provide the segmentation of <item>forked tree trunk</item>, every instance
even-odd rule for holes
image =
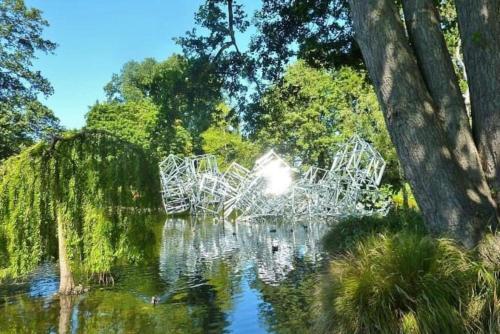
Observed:
[[[60,280],[59,293],[62,295],[66,295],[70,294],[74,291],[75,285],[69,262],[67,255],[66,244],[63,222],[61,217],[58,217],[57,221],[58,229],[58,250],[59,258],[60,276]]]
[[[489,193],[477,181],[480,176],[471,174],[469,170],[464,169],[464,163],[456,160],[456,144],[450,145],[450,139],[440,118],[440,113],[456,110],[454,106],[447,106],[446,101],[436,103],[429,92],[426,81],[408,41],[404,27],[394,1],[390,0],[350,0],[353,23],[356,34],[356,39],[360,47],[371,78],[375,86],[391,138],[395,146],[405,174],[411,185],[426,222],[431,231],[438,234],[448,234],[469,247],[474,246],[481,238],[487,225],[496,222],[496,209]],[[466,164],[473,166],[474,162],[471,157],[463,155]],[[462,106],[458,105],[458,111],[462,113]],[[439,53],[432,56],[440,57]]]

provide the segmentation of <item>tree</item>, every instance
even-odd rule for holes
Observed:
[[[0,161],[12,155],[19,153],[22,149],[27,147],[40,140],[49,140],[61,132],[62,128],[57,117],[53,113],[52,111],[37,101],[32,101],[26,103],[22,109],[14,109],[7,107],[1,110],[0,117]]]
[[[29,273],[43,261],[58,257],[60,266],[60,293],[72,293],[80,275],[96,275],[100,282],[110,282],[111,268],[118,255],[135,260],[140,252],[133,241],[143,232],[147,217],[160,208],[160,189],[157,162],[141,147],[99,131],[84,131],[58,137],[50,142],[41,142],[6,160],[0,167],[0,246],[5,252],[5,258],[0,258],[0,276],[16,277]]]
[[[237,42],[237,34],[245,32],[250,25],[242,5],[233,0],[207,0],[199,9],[195,16],[195,23],[208,32],[200,33],[195,29],[188,31],[184,37],[177,38],[177,43],[182,47],[184,55],[189,59],[201,65],[202,73],[209,73],[216,78],[220,78],[221,85],[230,97],[241,105],[245,102],[248,82],[258,83],[255,63],[248,53],[241,49]]]
[[[414,193],[427,223],[433,232],[450,234],[469,247],[474,246],[481,238],[487,227],[495,228],[498,221],[497,215],[500,156],[500,115],[498,111],[500,84],[500,2],[495,0],[477,1],[456,0],[461,38],[464,46],[465,63],[468,76],[471,97],[472,129],[471,129],[464,102],[442,32],[438,13],[432,0],[416,1],[409,0],[402,3],[405,21],[404,25],[394,2],[387,0],[350,0],[356,39],[360,47],[383,110],[389,132],[395,145],[406,176],[412,185]]]
[[[115,101],[103,103],[96,103],[90,110],[86,117],[86,128],[94,130],[102,130],[119,138],[140,146],[153,154],[155,158],[161,159],[171,153],[183,156],[193,153],[193,140],[192,136],[188,130],[184,128],[181,120],[175,119],[172,124],[162,124],[162,120],[159,116],[159,108],[147,98],[143,98],[126,102]]]
[[[312,55],[338,54],[349,49],[346,44],[321,43],[319,31],[331,32],[333,37],[341,36],[335,28],[341,22],[345,30],[354,27],[355,37],[377,92],[391,138],[396,147],[405,175],[409,180],[431,232],[449,234],[469,246],[476,244],[487,227],[495,228],[498,218],[497,208],[499,199],[499,123],[498,103],[499,39],[499,0],[472,1],[456,0],[459,30],[456,23],[452,1],[365,1],[349,0],[350,9],[345,1],[303,1],[265,0],[261,11],[257,12],[255,19],[261,28],[254,40],[269,40],[262,49],[279,68],[285,62],[272,60],[295,56],[290,50],[307,50],[307,44],[325,48],[303,54]],[[469,120],[462,93],[467,87],[456,78],[455,69],[467,76],[471,100],[471,120]],[[300,23],[298,29],[279,30],[287,21]],[[214,11],[210,22],[224,22],[225,16]],[[323,61],[311,62],[320,66],[334,66],[332,58],[325,57],[327,64]],[[455,49],[455,67],[446,47],[446,43]],[[321,17],[319,8],[338,8]],[[463,66],[460,60],[460,43],[464,51]],[[316,22],[332,27],[331,31],[322,28]],[[198,40],[197,49],[203,49],[202,40]],[[439,18],[438,8],[443,14],[443,20]],[[405,26],[400,15],[404,16]],[[215,2],[207,0],[207,4]]]
[[[91,129],[107,131],[117,137],[147,149],[156,149],[157,144],[154,139],[154,131],[157,123],[158,109],[153,103],[146,99],[137,98],[137,100],[132,99],[128,102],[120,102],[116,101],[105,103],[97,103],[91,107],[86,116],[86,128]]]
[[[18,152],[24,147],[31,145],[34,141],[50,137],[61,130],[58,120],[50,110],[37,101],[37,95],[41,93],[48,97],[54,91],[47,79],[42,76],[40,72],[32,69],[32,61],[35,57],[37,52],[51,53],[55,49],[56,44],[42,37],[43,28],[49,25],[38,9],[26,7],[23,0],[5,0],[0,3],[0,160]]]
[[[317,68],[325,68],[329,69],[338,68],[345,65],[358,67],[363,63],[358,45],[354,42],[352,26],[349,14],[349,8],[346,0],[324,1],[320,0],[306,1],[280,0],[263,0],[261,9],[255,14],[256,27],[258,32],[250,44],[250,49],[259,66],[267,78],[276,79],[281,77],[283,67],[287,65],[291,59],[298,58],[303,60],[310,66]]]
[[[239,131],[238,123],[232,114],[232,109],[222,102],[217,108],[212,117],[211,126],[201,134],[203,152],[207,154],[212,154],[216,156],[218,165],[224,171],[231,162],[235,161],[247,168],[252,168],[255,160],[260,152],[260,146],[244,138]]]
[[[307,166],[313,165],[326,168],[331,164],[332,152],[336,145],[357,134],[369,141],[381,152],[388,163],[387,181],[394,183],[399,182],[398,164],[396,155],[385,127],[383,116],[380,110],[375,93],[367,81],[365,72],[347,66],[336,70],[326,70],[311,68],[303,61],[298,61],[288,67],[284,75],[283,80],[270,87],[265,92],[251,114],[253,119],[247,120],[251,138],[265,147],[271,147],[283,154],[298,158]]]
[[[42,17],[38,9],[26,7],[23,0],[5,0],[0,3],[0,104],[2,108],[23,106],[26,101],[35,101],[38,92],[49,96],[52,92],[52,88],[47,80],[39,72],[32,69],[32,60],[37,52],[51,53],[57,45],[42,37],[43,28],[49,25]]]
[[[229,96],[236,99],[242,109],[247,102],[246,94],[255,90],[260,93],[267,83],[272,83],[282,76],[284,67],[293,59],[298,58],[305,60],[310,66],[331,68],[344,65],[358,66],[362,64],[360,50],[354,42],[348,8],[346,0],[324,1],[320,0],[306,1],[278,0],[262,0],[262,8],[249,18],[242,4],[234,0],[206,0],[195,15],[195,23],[204,30],[201,31],[194,29],[176,40],[181,45],[186,56],[206,62],[206,67],[210,68],[217,76],[224,78],[223,85]],[[241,44],[238,38],[247,31],[252,24],[257,32],[248,45]]]
[[[202,147],[205,154],[214,154],[217,158],[218,165],[223,171],[227,168],[231,162],[235,161],[247,168],[251,168],[260,151],[258,146],[244,139],[239,133],[224,128],[213,126],[202,133]]]
[[[200,67],[200,63],[178,55],[174,55],[163,61],[159,62],[150,58],[140,62],[131,61],[124,65],[119,75],[113,75],[112,81],[105,86],[108,101],[125,102],[136,102],[146,98],[158,107],[158,125],[157,132],[168,132],[177,120],[181,121],[183,125],[192,135],[195,142],[201,133],[208,128],[211,116],[222,99],[219,80],[210,73]]]

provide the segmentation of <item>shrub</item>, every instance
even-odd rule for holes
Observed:
[[[407,205],[409,209],[418,210],[418,205],[415,199],[410,186],[409,184],[405,182],[402,186],[402,188],[396,193],[392,195],[392,200],[396,208],[405,208],[405,205]],[[407,199],[407,203],[405,203],[404,197],[405,199],[404,193],[406,193]]]
[[[319,326],[322,331],[337,333],[463,333],[471,329],[463,313],[470,299],[469,293],[477,287],[478,265],[452,241],[444,239],[434,239],[421,233],[405,231],[394,234],[373,235],[358,243],[354,250],[343,255],[332,261],[322,291]]]
[[[467,312],[466,316],[471,328],[471,332],[478,333],[500,333],[500,298],[499,294],[500,288],[500,234],[489,234],[484,237],[477,248],[477,256],[481,263],[481,267],[478,273],[476,287],[472,292],[472,296],[467,307]]]
[[[395,233],[404,230],[414,231],[420,233],[424,233],[425,229],[423,220],[419,212],[411,209],[394,209],[386,216],[370,216],[359,218],[353,218],[341,221],[335,224],[330,231],[327,232],[323,239],[323,245],[326,251],[334,255],[347,251],[355,247],[358,241],[372,235],[383,233]]]

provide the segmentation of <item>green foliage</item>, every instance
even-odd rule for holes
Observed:
[[[188,155],[194,152],[201,153],[201,134],[211,126],[211,121],[219,111],[218,106],[221,100],[220,84],[207,68],[200,67],[200,63],[175,54],[164,61],[159,62],[153,59],[148,58],[141,62],[132,61],[125,64],[120,74],[113,75],[112,80],[105,86],[108,102],[95,104],[87,116],[87,128],[104,129],[122,138],[153,150],[158,158],[162,158],[171,153],[179,155]]]
[[[218,165],[223,171],[229,166],[231,162],[235,161],[248,168],[252,168],[255,160],[260,152],[259,146],[243,138],[239,132],[235,128],[236,121],[231,113],[231,109],[223,103],[217,106],[216,112],[212,116],[211,127],[201,134],[202,142],[202,151],[207,154],[212,154],[216,156]]]
[[[41,11],[35,8],[28,8],[22,0],[6,0],[0,2],[0,161],[14,154],[18,153],[24,148],[31,145],[37,140],[49,137],[60,130],[59,121],[50,110],[37,101],[37,96],[40,92],[46,96],[52,94],[53,90],[47,79],[42,76],[40,72],[34,69],[32,63],[38,52],[47,53],[52,53],[56,46],[54,43],[42,37],[43,29],[49,24],[43,19]]]
[[[87,121],[86,128],[97,130],[103,130],[117,137],[138,145],[150,151],[153,151],[156,158],[160,159],[171,153],[183,156],[191,154],[193,150],[193,139],[188,130],[184,128],[181,120],[174,120],[172,124],[165,128],[160,125],[159,112],[159,108],[148,99],[139,99],[126,102],[120,102],[116,101],[104,103],[96,103],[90,110],[86,117]]]
[[[267,72],[280,73],[281,67],[295,57],[305,60],[310,66],[328,68],[340,67],[344,65],[355,66],[362,66],[362,59],[360,50],[355,42],[350,15],[350,9],[347,0],[306,2],[308,1],[263,0],[262,8],[254,15],[258,31],[251,44],[251,49],[257,52],[259,61]]]
[[[500,235],[496,233],[494,234],[487,234],[478,245],[476,249],[476,255],[481,264],[481,269],[477,276],[477,283],[467,307],[466,312],[467,319],[470,324],[471,332],[476,333],[500,333]]]
[[[392,195],[392,200],[396,208],[401,209],[406,209],[405,207],[406,205],[408,209],[417,210],[418,210],[418,205],[415,199],[410,186],[409,184],[405,182],[405,183],[401,184],[401,186],[398,192]],[[406,204],[405,201],[405,196],[406,198]]]
[[[203,144],[202,145],[203,151],[208,154],[214,154],[217,158],[218,165],[224,171],[233,160],[248,168],[251,168],[260,151],[258,146],[242,138],[240,134],[228,130],[223,128],[212,127],[202,133]]]
[[[336,259],[331,263],[322,297],[323,313],[321,324],[325,332],[350,333],[464,333],[469,327],[466,317],[463,313],[470,298],[470,292],[475,288],[479,267],[470,257],[450,240],[440,239],[436,240],[422,234],[405,231],[394,235],[388,234],[369,237],[358,244],[354,251]]]
[[[205,0],[195,15],[196,27],[176,40],[188,57],[203,60],[214,73],[223,79],[224,88],[228,95],[236,99],[244,111],[247,101],[244,96],[251,90],[247,87],[256,84],[258,93],[267,81],[273,82],[280,78],[286,65],[293,59],[304,59],[309,65],[332,68],[336,66],[347,65],[360,66],[362,63],[360,50],[354,42],[347,0],[327,1],[311,1],[265,0],[261,2],[261,8],[254,13],[247,12],[241,1]],[[250,25],[254,25],[250,41],[246,46],[239,38],[242,34],[248,34]]]
[[[180,120],[176,120],[170,132],[165,133],[165,137],[166,149],[164,152],[163,156],[170,154],[174,154],[178,155],[185,156],[192,154],[193,150],[193,139],[191,133],[185,128]]]
[[[35,8],[27,8],[23,0],[5,0],[0,2],[0,109],[22,107],[26,102],[35,101],[38,93],[50,95],[53,91],[48,81],[37,71],[32,69],[32,62],[37,52],[50,53],[55,49],[56,45],[52,42],[43,38],[42,33],[48,22],[43,19],[41,11]]]
[[[152,103],[145,99],[138,99],[140,100],[123,103],[116,102],[106,103],[97,103],[91,108],[86,116],[86,125],[87,129],[103,130],[108,132],[119,138],[140,146],[146,149],[151,149],[152,137],[156,123],[158,111],[157,107]]]
[[[62,131],[58,118],[54,115],[52,111],[37,101],[26,102],[22,108],[15,108],[0,104],[0,161],[14,154],[19,153],[22,149],[27,147],[40,140],[49,140]]]
[[[221,99],[220,83],[206,68],[200,67],[198,63],[178,55],[174,55],[163,61],[159,62],[150,58],[146,59],[142,62],[129,62],[124,65],[119,75],[113,75],[111,82],[106,85],[105,89],[109,101],[127,102],[138,101],[147,98],[157,106],[159,111],[156,132],[167,132],[174,124],[176,120],[180,120],[187,130],[194,135],[198,135],[209,127],[211,116]]]
[[[230,97],[237,99],[240,104],[246,103],[244,97],[247,91],[245,81],[257,82],[256,75],[256,62],[248,53],[238,47],[237,40],[237,35],[245,32],[250,25],[250,23],[242,5],[238,1],[214,0],[206,0],[199,8],[195,16],[195,22],[202,30],[191,29],[184,37],[177,38],[176,42],[181,46],[185,55],[190,59],[195,59],[204,70],[221,79],[221,84]]]
[[[70,262],[74,270],[88,273],[109,271],[121,247],[127,244],[119,238],[129,229],[129,224],[144,225],[146,216],[160,207],[157,163],[145,149],[102,132],[84,131],[56,138],[50,143],[42,142],[5,161],[0,168],[0,239],[6,242],[7,255],[2,264],[3,272],[15,277],[30,272],[43,260],[56,257],[56,223],[63,223]]]
[[[425,227],[422,216],[417,211],[410,209],[406,210],[400,209],[391,210],[387,216],[369,216],[358,218],[352,218],[343,220],[336,222],[323,238],[323,246],[329,253],[335,255],[353,250],[357,245],[359,241],[371,236],[375,236],[379,234],[396,233],[405,230],[421,233],[425,233]]]
[[[448,0],[444,0],[439,2],[438,8],[440,16],[443,33],[446,44],[454,64],[455,71],[459,80],[459,84],[462,92],[466,91],[468,87],[462,53],[461,48],[460,32],[459,31],[457,14],[454,1]]]
[[[356,134],[371,142],[384,156],[388,163],[389,179],[398,179],[396,154],[385,127],[384,119],[379,107],[375,93],[367,82],[365,73],[347,67],[331,72],[311,68],[302,61],[298,61],[287,69],[282,82],[271,87],[263,96],[258,107],[247,122],[252,132],[252,137],[266,146],[274,147],[280,152],[290,156],[298,157],[307,165],[329,166],[332,146]]]

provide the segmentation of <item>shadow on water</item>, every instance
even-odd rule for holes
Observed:
[[[210,220],[169,219],[161,226],[156,226],[154,231],[142,231],[157,236],[147,241],[147,247],[155,253],[139,264],[121,264],[115,268],[116,285],[112,287],[94,286],[89,293],[80,296],[62,297],[55,295],[58,287],[57,271],[52,264],[45,264],[22,283],[0,286],[0,332],[25,333],[113,333],[118,332],[171,333],[207,333],[236,332],[240,333],[293,332],[305,332],[310,328],[311,318],[309,310],[318,272],[322,264],[322,252],[319,241],[328,228],[324,222],[312,223],[285,223],[274,221],[235,224]],[[151,305],[151,296],[158,296],[158,305]]]

